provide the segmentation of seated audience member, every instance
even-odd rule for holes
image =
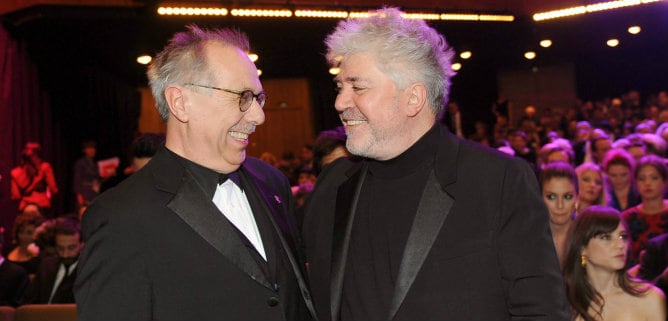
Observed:
[[[539,151],[538,156],[538,167],[541,168],[546,165],[553,162],[559,162],[559,161],[568,163],[573,165],[573,160],[574,158],[572,149],[564,147],[564,146],[554,142],[543,145]]]
[[[165,141],[165,135],[158,133],[146,133],[136,137],[131,146],[131,152],[132,158],[131,163],[132,173],[136,172],[145,166],[152,158],[160,147],[164,145]]]
[[[619,148],[610,150],[606,155],[602,164],[602,168],[605,174],[608,193],[608,205],[620,211],[624,211],[628,208],[635,206],[640,202],[640,197],[635,186],[635,180],[633,175],[635,168],[635,159],[626,150]]]
[[[661,290],[651,284],[629,277],[625,271],[629,243],[627,226],[621,218],[618,211],[610,207],[594,205],[589,207],[575,218],[570,235],[570,243],[565,262],[564,273],[567,289],[567,295],[573,311],[573,320],[597,321],[612,320],[643,320],[666,321],[665,297]]]
[[[0,237],[0,306],[10,306],[15,307],[23,303],[25,292],[29,284],[29,279],[27,271],[22,267],[9,261],[2,256],[3,248],[3,244],[2,237]],[[0,227],[0,234],[4,232]]]
[[[515,156],[523,159],[527,161],[532,167],[535,166],[537,157],[534,149],[529,145],[528,138],[526,133],[520,130],[516,130],[509,134],[509,140],[510,146],[515,151]]]
[[[21,266],[30,274],[35,274],[40,260],[40,249],[35,243],[35,236],[37,227],[42,223],[43,219],[39,211],[39,207],[34,204],[27,204],[22,213],[15,218],[12,228],[12,240],[15,246],[8,254],[6,259]]]
[[[122,173],[118,173],[103,182],[101,188],[101,192],[105,191],[115,186],[130,175],[140,169],[150,161],[160,147],[164,145],[165,138],[164,134],[158,133],[145,133],[136,137],[133,141],[130,147],[130,153],[131,157],[130,161],[130,165],[125,168]],[[80,217],[84,212],[80,212]]]
[[[607,195],[604,183],[603,173],[600,167],[594,163],[586,162],[580,165],[575,169],[578,179],[579,188],[577,212],[579,213],[591,205],[607,205]]]
[[[597,164],[597,165],[601,165],[606,153],[612,148],[612,141],[607,133],[602,132],[591,139],[590,145],[591,149],[591,161]],[[595,129],[594,133],[598,132]]]
[[[563,268],[568,242],[568,234],[575,214],[576,206],[578,199],[578,179],[574,169],[569,163],[563,162],[553,162],[547,164],[541,169],[539,177],[543,199],[549,211],[550,217],[550,226],[553,240],[561,268]]]
[[[272,153],[267,151],[262,153],[259,158],[261,160],[274,167],[278,167],[278,160],[276,156]]]
[[[80,238],[80,229],[78,220],[70,217],[57,217],[54,227],[55,241],[57,256],[48,257],[43,259],[41,263],[37,274],[28,291],[28,302],[35,304],[46,304],[75,303],[73,291],[73,287],[76,276],[76,270],[81,249],[83,245]]]
[[[648,154],[648,148],[646,143],[641,134],[634,133],[625,137],[629,144],[624,147],[635,159],[636,163],[644,156]]]
[[[339,126],[334,129],[322,131],[317,137],[313,146],[313,170],[316,176],[320,173],[325,166],[337,159],[341,157],[349,157],[350,154],[346,147],[346,133],[342,126]]]
[[[641,198],[641,203],[622,212],[622,216],[630,230],[632,249],[632,262],[636,262],[639,254],[649,239],[664,233],[668,232],[668,200],[663,199],[666,188],[666,181],[668,178],[668,169],[663,159],[654,155],[647,155],[640,159],[636,166],[635,172],[636,186]]]
[[[653,283],[665,293],[668,291],[668,233],[664,233],[649,240],[645,246],[644,254],[640,257],[640,265],[638,277]]]

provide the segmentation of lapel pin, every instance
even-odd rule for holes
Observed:
[[[273,196],[277,204],[282,204],[280,197],[277,195],[275,195]]]

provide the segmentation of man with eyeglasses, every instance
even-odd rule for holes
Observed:
[[[255,66],[247,56],[249,45],[246,36],[239,31],[227,29],[204,30],[191,24],[186,32],[177,33],[149,67],[148,78],[160,115],[167,124],[165,147],[160,149],[147,165],[115,188],[98,196],[83,215],[83,236],[86,246],[81,256],[75,292],[80,320],[311,320],[313,309],[302,269],[295,227],[292,221],[294,206],[289,183],[281,172],[258,159],[245,157],[250,135],[265,121],[263,108],[266,98]]]

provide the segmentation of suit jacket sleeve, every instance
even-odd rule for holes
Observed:
[[[84,214],[82,222],[82,236],[85,244],[79,262],[77,278],[75,284],[75,295],[80,321],[93,320],[151,320],[150,297],[151,291],[142,254],[140,250],[142,244],[136,244],[136,238],[132,235],[142,231],[133,231],[131,225],[121,229],[118,222],[120,213],[110,207],[121,203],[108,199],[104,202],[94,202]]]
[[[515,161],[510,163],[506,171],[500,202],[501,210],[496,225],[495,237],[502,281],[507,293],[507,305],[513,320],[569,320],[569,312],[564,285],[549,228],[549,214],[540,195],[535,175],[527,164]]]
[[[642,257],[640,264],[639,277],[645,280],[652,282],[664,291],[668,290],[668,281],[664,280],[661,276],[666,266],[666,257],[668,252],[666,252],[666,236],[660,236],[649,241],[645,247],[645,253]]]

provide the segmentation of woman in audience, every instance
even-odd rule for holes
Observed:
[[[606,205],[607,201],[605,185],[603,183],[603,172],[599,166],[590,162],[585,162],[577,167],[575,170],[578,177],[579,188],[577,213],[584,211],[589,205]]]
[[[635,169],[635,161],[632,155],[625,150],[621,149],[613,149],[608,152],[605,157],[602,164],[603,169],[606,175],[606,181],[609,193],[608,198],[608,205],[620,211],[623,211],[640,203],[640,197],[635,186],[635,182],[633,174]]]
[[[640,195],[641,201],[639,205],[630,208],[622,213],[622,217],[626,222],[630,229],[632,250],[633,248],[632,257],[634,263],[637,261],[638,255],[648,240],[662,233],[668,232],[668,201],[664,199],[664,193],[666,189],[666,181],[668,177],[668,169],[663,159],[655,155],[647,155],[642,157],[636,166],[635,173],[637,189]]]
[[[578,182],[577,176],[573,168],[569,163],[563,162],[553,162],[544,165],[540,172],[540,181],[543,199],[549,211],[550,217],[550,226],[553,240],[561,268],[563,268],[567,247],[568,234],[574,217],[577,200]]]
[[[15,219],[12,229],[12,235],[15,246],[8,254],[6,258],[9,261],[22,266],[30,274],[36,273],[39,263],[39,257],[40,251],[39,247],[35,245],[35,230],[42,222],[43,218],[39,211],[39,207],[34,204],[27,204],[22,211]]]
[[[538,155],[538,167],[541,168],[552,162],[564,162],[572,164],[574,157],[572,149],[556,142],[552,142],[544,145],[540,148]]]
[[[576,217],[570,235],[570,243],[564,268],[564,277],[566,282],[568,298],[572,308],[574,320],[581,321],[628,320],[647,320],[666,321],[665,298],[661,290],[650,284],[630,277],[625,273],[629,243],[627,227],[616,210],[606,206],[590,206]]]

